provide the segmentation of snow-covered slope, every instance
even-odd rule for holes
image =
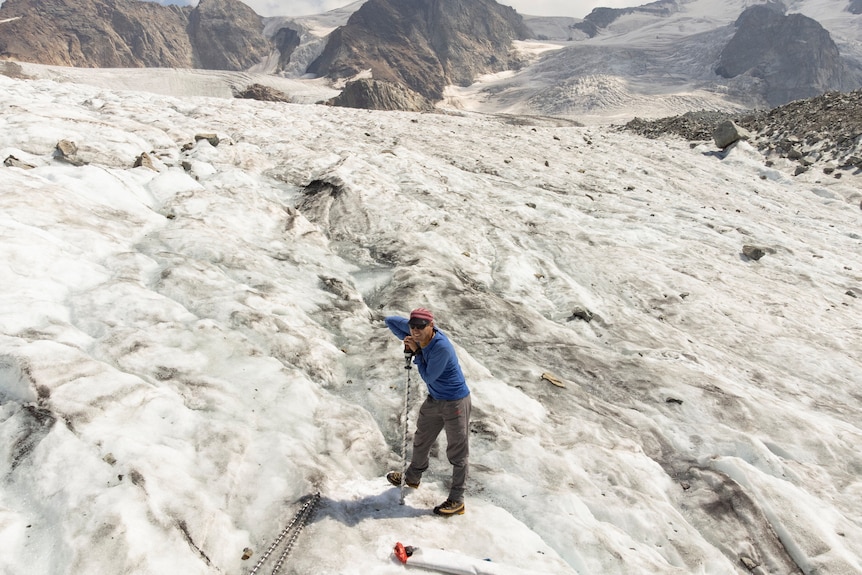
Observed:
[[[327,30],[331,30],[346,23],[351,15],[363,5],[366,0],[358,0],[341,7],[320,14],[291,18],[307,28],[322,31]]]
[[[34,168],[0,167],[0,568],[5,575],[249,573],[310,494],[321,492],[320,509],[295,541],[283,574],[397,574],[405,571],[390,555],[395,542],[449,551],[519,570],[555,573],[650,575],[862,572],[862,431],[860,298],[862,291],[859,175],[829,176],[814,170],[793,179],[790,165],[768,166],[744,143],[725,156],[681,141],[648,141],[606,128],[469,114],[406,114],[202,97],[177,98],[55,81],[0,78],[0,156]],[[442,444],[419,488],[402,505],[382,474],[401,465],[402,411],[406,381],[401,349],[380,319],[421,305],[431,308],[456,345],[473,394],[471,473],[466,515],[443,520],[429,511],[445,497],[449,469]],[[53,157],[60,139],[76,142],[78,166]],[[423,391],[414,372],[409,428]],[[747,244],[766,252],[758,262],[740,255]],[[141,152],[149,153],[155,169],[131,166]],[[206,138],[181,151],[205,132],[221,135],[216,148]],[[592,322],[577,318],[578,307],[592,312]],[[277,551],[260,572],[271,572]]]
[[[568,116],[587,123],[627,120],[634,116],[651,117],[674,115],[701,109],[732,111],[742,108],[768,108],[745,78],[729,81],[716,76],[714,69],[722,49],[734,33],[733,23],[745,8],[765,2],[757,0],[680,0],[662,3],[665,12],[628,10],[593,38],[558,27],[562,33],[554,38],[554,29],[546,19],[537,20],[537,36],[546,36],[539,44],[555,40],[556,50],[543,51],[538,58],[528,42],[517,47],[531,63],[515,74],[481,79],[468,89],[453,87],[449,90],[447,104],[458,108],[491,112]],[[829,31],[845,58],[862,62],[862,16],[849,13],[845,0],[787,1],[788,13],[799,12],[817,20]]]
[[[79,83],[108,89],[142,91],[162,95],[178,97],[200,96],[229,99],[234,98],[235,93],[253,84],[262,84],[283,92],[295,103],[315,103],[336,96],[340,92],[330,87],[325,79],[292,79],[264,73],[219,71],[215,70],[187,70],[160,68],[148,69],[135,68],[129,69],[89,69],[22,63],[0,63],[0,69],[7,70],[6,66],[14,66],[17,75],[34,79],[47,79],[59,82]]]

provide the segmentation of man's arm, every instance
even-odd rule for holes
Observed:
[[[384,319],[386,325],[398,339],[403,341],[410,333],[408,325],[409,319],[398,316],[389,316]]]

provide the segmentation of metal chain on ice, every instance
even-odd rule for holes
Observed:
[[[255,575],[264,563],[280,544],[290,535],[285,547],[272,570],[272,575],[276,575],[283,565],[285,561],[303,528],[307,525],[320,499],[320,494],[319,492],[307,499],[294,516],[290,522],[282,531],[266,552],[262,555],[259,561],[249,573],[249,575]]]
[[[411,383],[412,357],[412,352],[408,352],[408,348],[405,348],[405,368],[407,371],[407,377],[405,394],[404,409],[402,414],[403,422],[402,462],[402,467],[400,491],[400,504],[404,506],[405,500],[406,474],[407,468],[408,427],[409,398]]]

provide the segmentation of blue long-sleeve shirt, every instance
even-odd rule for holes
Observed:
[[[420,349],[414,357],[413,361],[427,387],[430,396],[438,400],[457,400],[466,397],[470,392],[459,364],[453,345],[446,335],[435,327],[435,334],[426,347]],[[398,339],[403,340],[410,332],[407,319],[399,316],[389,316],[383,321]]]

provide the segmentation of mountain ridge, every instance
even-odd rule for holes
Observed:
[[[15,6],[33,6],[32,0],[7,0],[0,8],[0,21],[9,16],[0,39],[0,55],[13,59],[32,53],[31,61],[68,66],[210,68],[272,75],[264,84],[282,82],[282,78],[326,83],[330,89],[342,90],[348,82],[362,78],[397,84],[435,102],[438,108],[521,115],[553,115],[590,123],[635,116],[659,117],[703,109],[731,111],[765,108],[831,91],[850,91],[862,86],[862,16],[856,2],[831,0],[763,2],[752,0],[661,0],[639,7],[620,9],[596,8],[585,20],[523,16],[490,0],[446,0],[442,2],[370,0],[314,16],[261,18],[238,0],[204,0],[194,9],[132,1],[123,4],[127,25],[117,14],[117,0],[86,0],[74,5],[68,0],[42,0],[45,6],[60,6],[67,12],[107,6],[122,33],[106,27],[109,20],[89,18],[85,43],[74,33],[68,41],[51,26],[32,27],[31,40],[38,49],[25,50],[14,34],[34,18]],[[760,6],[772,7],[775,19],[806,23],[795,27],[774,22],[741,28],[737,25],[744,10]],[[742,37],[763,41],[771,29],[790,36],[759,50],[738,50]],[[156,32],[150,34],[140,14],[158,12]],[[793,47],[799,30],[807,30],[804,40],[817,48],[798,50]],[[66,46],[90,46],[68,55]],[[83,53],[105,57],[103,61],[87,60]],[[208,22],[208,28],[192,27],[193,22]]]
[[[645,11],[637,8],[616,10],[593,37],[571,24],[552,37],[553,24],[542,21],[544,44],[533,42],[519,47],[533,54],[529,63],[513,74],[484,78],[468,89],[450,88],[448,96],[453,105],[476,111],[516,114],[564,115],[588,122],[673,115],[696,110],[736,111],[768,108],[793,98],[809,97],[829,91],[850,91],[862,86],[859,64],[862,60],[862,19],[847,10],[847,3],[823,0],[811,2],[788,1],[783,8],[784,18],[806,18],[821,24],[829,36],[820,40],[827,47],[831,38],[840,53],[828,63],[832,70],[818,70],[818,57],[808,54],[785,65],[790,71],[781,78],[769,77],[767,82],[759,71],[789,59],[782,51],[774,51],[770,61],[752,57],[750,69],[729,79],[715,74],[723,52],[738,31],[734,24],[746,9],[766,3],[747,0],[731,0],[719,3],[708,0],[690,0],[655,4],[666,7],[673,3],[674,9]],[[792,84],[797,69],[811,70],[810,79],[822,72],[836,80],[810,84],[809,92],[787,90],[785,98],[775,97]]]
[[[735,22],[736,32],[722,51],[715,72],[727,79],[746,74],[763,81],[765,100],[772,106],[779,105],[795,100],[814,96],[832,89],[846,88],[844,79],[848,72],[841,60],[838,48],[827,31],[817,21],[800,14],[786,14],[769,4],[747,8]]]
[[[255,65],[272,50],[263,35],[263,21],[252,9],[239,0],[203,0],[194,8],[162,5],[150,2],[111,0],[6,0],[0,8],[2,19],[8,19],[0,36],[0,57],[53,65],[113,68],[158,67],[220,69],[240,71]]]

